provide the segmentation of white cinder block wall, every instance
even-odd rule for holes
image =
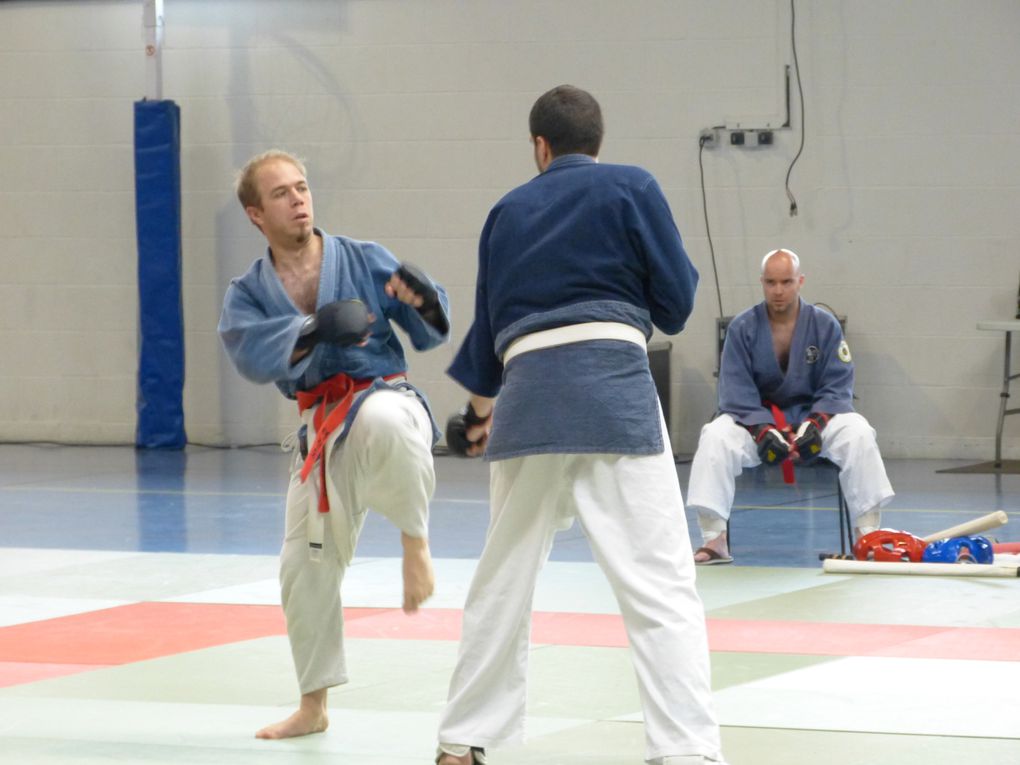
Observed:
[[[165,0],[164,95],[182,106],[187,431],[195,442],[247,444],[276,440],[292,426],[292,407],[271,388],[257,388],[238,379],[220,349],[214,329],[226,283],[260,253],[262,244],[231,195],[232,174],[250,154],[272,146],[288,147],[308,159],[318,221],[325,230],[379,241],[444,282],[454,306],[454,344],[411,359],[412,377],[428,391],[442,420],[464,397],[443,372],[471,319],[476,239],[490,204],[533,174],[525,118],[536,95],[564,81],[588,88],[602,101],[608,127],[602,161],[641,164],[660,178],[703,281],[696,312],[671,349],[674,449],[688,453],[714,407],[716,297],[701,205],[697,136],[702,126],[774,121],[785,112],[782,70],[792,62],[787,0],[337,0]],[[783,244],[801,253],[807,278],[803,295],[848,316],[848,337],[858,365],[859,407],[875,424],[888,457],[991,457],[1004,338],[975,330],[976,321],[1014,316],[1020,268],[1020,4],[1013,0],[797,1],[797,40],[806,110],[806,148],[791,177],[800,215],[790,218],[783,181],[800,139],[799,98],[791,88],[795,130],[777,130],[771,149],[708,149],[703,158],[724,313],[734,313],[758,299],[757,262],[765,251]],[[131,443],[134,431],[137,312],[131,103],[145,94],[141,1],[0,3],[0,440]],[[1020,456],[1020,423],[1007,422],[1006,456]]]

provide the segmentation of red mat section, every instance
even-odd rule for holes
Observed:
[[[924,638],[915,640],[908,644],[895,645],[874,651],[873,655],[904,658],[940,658],[969,659],[993,661],[1020,661],[1020,629],[953,628]]]
[[[0,687],[269,636],[285,635],[284,617],[279,606],[166,603],[146,602],[0,628]],[[774,621],[708,620],[709,640],[712,651],[847,656],[873,656],[1020,661],[1020,629],[971,628]],[[410,617],[395,609],[355,609],[345,609],[346,633],[352,639],[459,640],[462,612],[454,609],[426,609]],[[615,647],[628,645],[621,618],[614,615],[538,612],[533,615],[532,641],[539,644]]]
[[[862,656],[877,655],[886,650],[943,632],[953,628],[906,625],[884,625],[779,621],[708,620],[710,649],[717,651],[843,656]],[[972,658],[976,657],[947,656],[943,658]]]
[[[88,664],[117,665],[286,632],[281,608],[274,606],[224,605],[145,602],[0,628],[0,661],[64,664]]]
[[[462,611],[453,609],[425,609],[410,617],[397,610],[383,611],[351,621],[351,613],[363,609],[346,609],[346,637],[359,638],[425,640],[460,640]],[[551,612],[535,612],[532,619],[532,639],[534,643],[579,646],[622,647],[628,645],[621,617],[613,615],[583,614]]]
[[[345,627],[345,636],[351,638],[374,639],[433,640],[457,641],[460,637],[462,612],[458,609],[423,609],[412,615],[404,614],[400,609],[377,610],[370,614],[364,614],[368,609],[344,609]]]

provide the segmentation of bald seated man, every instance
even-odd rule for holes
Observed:
[[[832,314],[805,302],[799,295],[805,279],[797,254],[785,248],[766,253],[760,266],[764,301],[736,316],[729,325],[723,349],[718,385],[719,415],[703,427],[692,465],[687,504],[696,510],[704,545],[695,552],[695,564],[708,565],[732,562],[726,532],[735,492],[735,479],[745,469],[763,464],[779,466],[789,457],[796,464],[806,464],[822,457],[840,467],[839,478],[858,537],[879,527],[881,510],[894,496],[872,428],[865,418],[853,410],[854,364],[839,323]]]

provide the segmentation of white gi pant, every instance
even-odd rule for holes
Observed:
[[[281,557],[280,580],[288,634],[301,694],[345,683],[348,679],[343,645],[343,619],[339,585],[352,556],[368,508],[380,513],[411,538],[428,537],[428,504],[434,490],[435,478],[432,454],[432,423],[427,411],[413,392],[381,390],[366,397],[344,441],[330,444],[327,448],[327,486],[331,512],[324,514],[317,512],[317,468],[303,484],[300,475],[302,461],[298,459],[292,473],[287,497],[286,528]],[[321,556],[310,555],[309,535],[322,538]],[[302,417],[309,422],[314,409],[308,409]]]
[[[697,449],[692,463],[688,493],[688,505],[698,511],[702,530],[715,532],[712,536],[725,529],[725,519],[729,518],[735,494],[735,479],[744,470],[761,464],[755,443],[748,430],[739,424],[728,414],[723,414],[702,427]],[[822,431],[822,448],[820,455],[840,467],[839,480],[851,515],[854,519],[885,506],[894,496],[877,443],[875,431],[864,417],[857,413],[842,413],[833,416]],[[878,525],[877,516],[873,525]]]
[[[647,757],[650,762],[689,765],[721,761],[719,733],[711,697],[708,650],[703,606],[695,589],[695,569],[674,462],[668,448],[655,456],[547,454],[496,461],[491,464],[491,519],[486,542],[466,602],[458,661],[439,729],[440,746],[465,745],[484,747],[518,741],[523,738],[532,600],[537,576],[550,552],[556,530],[569,527],[575,514],[616,596],[630,641],[646,726]]]

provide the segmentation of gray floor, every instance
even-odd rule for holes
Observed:
[[[431,529],[439,589],[422,614],[408,618],[400,613],[399,543],[383,521],[369,523],[344,587],[352,682],[330,694],[331,728],[325,734],[282,742],[255,741],[253,730],[289,712],[298,696],[278,606],[276,566],[286,465],[278,450],[189,449],[186,453],[136,453],[133,449],[0,446],[0,762],[37,763],[431,763],[436,723],[453,663],[463,597],[484,535],[487,511],[485,465],[442,457]],[[834,575],[821,573],[817,556],[837,544],[832,475],[802,472],[793,488],[761,469],[741,477],[734,517],[736,565],[699,569],[699,587],[709,619],[714,684],[726,755],[732,765],[1020,762],[1020,583],[1016,579]],[[576,528],[561,535],[536,591],[536,638],[531,657],[527,744],[490,752],[491,763],[613,764],[642,762],[643,738],[638,699],[614,601]],[[1015,542],[1020,477],[935,473],[952,462],[889,461],[889,473],[897,492],[885,523],[923,535],[999,508],[1012,520],[994,535]],[[677,467],[685,486],[687,466]]]

